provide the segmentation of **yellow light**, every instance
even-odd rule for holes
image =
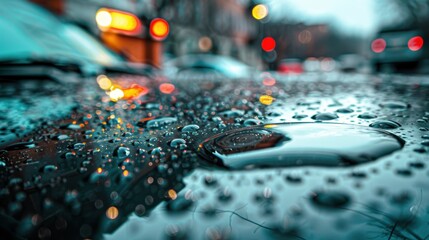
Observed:
[[[268,14],[268,8],[263,4],[259,4],[255,6],[254,6],[252,10],[252,16],[257,20],[261,20],[265,18]]]
[[[275,99],[271,96],[267,95],[261,95],[259,99],[260,103],[261,103],[265,105],[271,105]]]
[[[272,128],[276,128],[279,126],[275,124],[268,124],[263,127],[270,129]]]
[[[110,13],[108,11],[100,9],[96,14],[96,20],[97,24],[101,27],[105,27],[105,28],[110,26],[112,22],[112,17]]]
[[[119,214],[119,212],[117,208],[113,206],[112,206],[108,208],[106,212],[106,216],[110,219],[112,220],[117,218]]]
[[[164,83],[160,85],[159,88],[162,93],[167,94],[171,94],[175,89],[175,85],[168,83]]]
[[[97,77],[97,82],[100,88],[104,90],[109,90],[111,88],[112,84],[111,80],[106,76],[105,75],[101,75]]]
[[[141,24],[139,19],[133,14],[112,9],[102,8],[96,14],[96,21],[99,28],[103,31],[114,30],[118,30],[125,33],[130,34],[136,34],[140,33],[141,29]]]
[[[97,167],[97,172],[98,174],[102,173],[103,169],[99,167],[98,169]]]
[[[168,196],[173,200],[175,200],[177,198],[177,194],[175,190],[171,189],[168,191]]]
[[[128,170],[124,170],[126,171],[123,171],[123,176],[126,177],[129,175],[129,171]]]
[[[124,93],[121,89],[117,88],[113,90],[109,93],[109,95],[111,100],[113,101],[117,101],[123,98],[124,97]]]
[[[111,13],[112,19],[111,27],[127,31],[131,31],[135,30],[138,24],[138,23],[134,16],[116,12],[113,12]]]

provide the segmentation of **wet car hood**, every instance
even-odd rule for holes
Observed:
[[[424,239],[427,235],[429,173],[427,169],[428,149],[429,89],[423,79],[389,75],[379,76],[328,73],[277,77],[265,75],[231,81],[227,79],[171,81],[168,92],[157,80],[144,82],[149,90],[135,99],[114,101],[99,88],[95,79],[86,79],[83,86],[69,95],[52,93],[5,95],[10,104],[2,101],[3,119],[8,119],[1,132],[18,135],[18,140],[4,141],[0,153],[0,169],[1,233],[9,237],[52,238],[158,239],[171,238],[187,239],[264,238],[331,239],[335,237],[357,239],[371,237],[383,239],[391,237]],[[40,117],[35,118],[32,130],[20,135],[19,120],[38,109]],[[50,115],[51,105],[64,106],[60,115]],[[43,105],[45,97],[51,98],[50,105]],[[70,88],[66,86],[56,86],[57,91]],[[29,106],[22,105],[32,95]],[[14,112],[12,117],[3,117]]]

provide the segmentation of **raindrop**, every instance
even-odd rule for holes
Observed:
[[[308,117],[308,115],[304,114],[295,114],[292,118],[300,120],[301,119]]]
[[[300,183],[302,182],[302,178],[300,176],[294,175],[287,175],[285,179],[287,182],[292,183]]]
[[[429,140],[425,140],[421,142],[421,145],[429,147]]]
[[[211,176],[205,176],[204,181],[205,185],[209,187],[213,187],[218,185],[218,183],[217,179]]]
[[[413,197],[411,193],[406,191],[404,191],[395,194],[391,196],[390,201],[395,204],[399,205],[403,205],[408,203],[412,201]]]
[[[176,225],[169,225],[165,230],[165,231],[167,238],[165,239],[178,240],[182,240],[189,239],[188,232],[187,230]]]
[[[58,168],[57,166],[49,164],[50,165],[47,165],[43,167],[43,171],[44,173],[48,173],[56,171]]]
[[[77,130],[81,129],[80,125],[74,124],[71,124],[67,125],[62,127],[60,127],[64,129]]]
[[[403,102],[397,101],[387,101],[380,104],[380,106],[384,108],[396,109],[400,110],[401,109],[405,109],[411,107],[409,104]]]
[[[423,169],[425,166],[425,164],[421,162],[412,162],[408,165],[411,167],[417,169]]]
[[[370,127],[382,129],[393,129],[397,128],[401,126],[399,123],[389,120],[381,120],[374,122],[369,125]]]
[[[186,144],[186,140],[179,138],[175,138],[177,139],[173,139],[170,143],[170,146],[174,148],[179,148],[182,144]]]
[[[67,135],[62,134],[60,135],[54,136],[50,139],[57,140],[65,140],[69,138],[69,136]]]
[[[76,153],[72,152],[66,152],[68,153],[64,153],[66,154],[64,155],[67,160],[70,160],[76,158]]]
[[[351,197],[347,194],[343,192],[339,191],[329,190],[321,190],[319,191],[315,191],[311,196],[311,202],[316,206],[323,208],[335,209],[339,209],[343,208],[349,204],[351,200]]]
[[[146,127],[149,128],[159,128],[176,123],[177,122],[177,118],[173,117],[164,117],[162,118],[161,118],[150,120],[146,122]]]
[[[127,147],[118,147],[114,150],[113,155],[115,156],[119,158],[119,159],[123,159],[128,157],[130,154],[130,149]]]
[[[408,177],[412,175],[412,171],[408,169],[397,169],[396,172],[397,174],[405,177]]]
[[[194,132],[200,129],[201,128],[197,125],[195,124],[192,124],[184,126],[181,130],[181,132]]]
[[[402,148],[405,142],[400,138],[390,133],[376,129],[360,126],[341,124],[317,123],[290,123],[286,124],[273,124],[250,127],[228,131],[208,139],[201,144],[198,152],[205,160],[229,169],[242,169],[272,167],[285,167],[311,165],[316,166],[343,166],[354,165],[375,160]]]
[[[311,118],[318,121],[324,121],[333,120],[338,118],[338,115],[337,115],[333,113],[319,113],[317,114],[312,116]]]
[[[165,155],[165,154],[166,153],[162,152],[162,148],[161,147],[158,147],[154,148],[148,152],[153,156],[156,156],[161,157]]]
[[[218,200],[223,202],[227,202],[231,200],[232,198],[232,194],[229,188],[227,188],[227,187],[223,189],[218,192]]]
[[[73,148],[76,150],[80,150],[84,148],[85,146],[85,144],[83,143],[77,143],[75,144],[74,144]]]
[[[144,205],[140,204],[138,204],[135,208],[134,212],[135,212],[136,215],[141,217],[142,215],[143,217],[146,212],[146,209]]]
[[[15,150],[19,150],[35,148],[36,146],[34,142],[30,141],[31,142],[21,142],[12,144],[6,147],[4,150],[10,151]]]
[[[243,123],[243,125],[247,127],[248,126],[252,126],[259,125],[263,124],[263,122],[257,119],[246,119]]]
[[[167,203],[166,208],[168,211],[169,212],[174,213],[178,213],[186,211],[193,205],[193,201],[190,199],[188,199],[183,196],[179,196],[174,200],[172,200]]]
[[[358,114],[358,118],[365,119],[372,119],[377,118],[377,116],[373,114],[369,113],[363,113],[359,115]]]
[[[355,112],[354,111],[354,110],[350,108],[339,108],[341,109],[337,109],[336,112],[346,114]]]
[[[227,118],[234,118],[243,116],[245,112],[243,110],[233,109],[231,110],[224,111],[219,113],[220,116]]]

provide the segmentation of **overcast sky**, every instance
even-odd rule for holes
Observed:
[[[278,20],[287,14],[290,18],[302,21],[306,23],[326,23],[331,24],[337,27],[341,30],[350,33],[356,33],[365,35],[370,34],[376,29],[376,16],[374,10],[374,4],[373,0],[359,0],[355,1],[347,0],[265,0],[268,4],[272,18],[272,20]]]

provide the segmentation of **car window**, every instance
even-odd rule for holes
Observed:
[[[27,40],[26,33],[21,30],[23,29],[17,28],[12,25],[1,16],[0,17],[0,28],[2,32],[2,36],[3,34],[8,37],[0,37],[0,58],[6,58],[13,55],[19,54],[23,54],[36,53],[41,52],[41,49],[35,42]]]
[[[13,1],[7,0],[0,9],[0,30],[3,36],[0,40],[0,59],[12,57],[17,58],[31,56],[41,56],[70,58],[84,60],[110,66],[119,64],[121,61],[120,57],[109,51],[95,39],[79,28],[73,25],[64,23],[59,20],[38,7],[26,4],[19,0]]]
[[[111,52],[104,47],[92,37],[80,28],[73,25],[67,25],[64,29],[63,33],[64,33],[65,38],[69,40],[70,45],[85,57],[100,64],[105,65],[115,65],[120,63],[120,58],[116,55]]]

